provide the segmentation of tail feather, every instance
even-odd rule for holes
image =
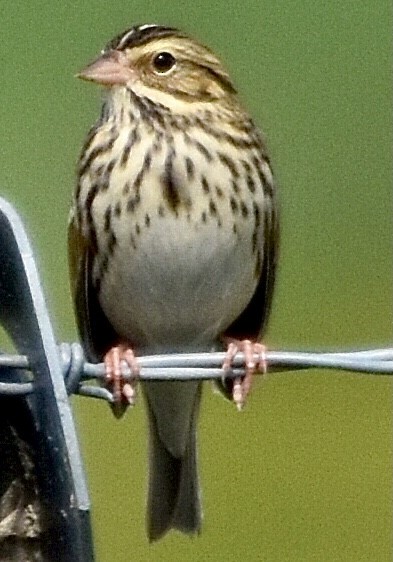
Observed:
[[[159,436],[154,415],[148,404],[148,411],[150,435],[149,482],[147,508],[147,532],[150,542],[160,539],[169,529],[174,528],[182,532],[191,534],[200,532],[202,517],[198,475],[197,468],[196,425],[199,406],[200,392],[198,392],[195,401],[195,406],[190,426],[189,439],[183,455],[179,458],[172,455],[165,446]]]
[[[199,480],[197,470],[197,454],[196,431],[194,427],[190,434],[190,439],[185,456],[181,460],[179,484],[175,509],[173,514],[172,525],[175,528],[185,533],[200,533],[202,519],[201,506],[201,498]]]

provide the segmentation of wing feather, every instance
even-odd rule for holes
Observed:
[[[71,220],[68,231],[68,243],[70,278],[71,290],[79,335],[87,358],[91,361],[101,361],[107,350],[118,342],[119,338],[100,306],[96,290],[93,286],[92,277],[92,265],[94,254],[91,246],[75,225],[75,221]]]

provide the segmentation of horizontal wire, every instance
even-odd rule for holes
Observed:
[[[265,357],[269,372],[297,371],[307,369],[332,369],[379,375],[393,375],[393,348],[378,349],[342,352],[328,352],[266,351]],[[154,355],[138,357],[140,372],[138,379],[143,380],[171,381],[208,380],[240,377],[245,375],[244,354],[239,352],[232,362],[232,368],[224,373],[222,366],[226,352],[212,352],[210,353],[195,353]],[[63,343],[58,348],[68,392],[102,399],[112,402],[112,393],[105,388],[84,384],[88,379],[105,379],[105,367],[103,363],[97,364],[85,362],[82,347],[76,343],[69,344]],[[33,392],[35,383],[16,380],[14,372],[11,381],[9,373],[15,369],[30,370],[28,358],[23,355],[2,354],[0,358],[0,395],[21,395]],[[131,380],[134,375],[123,360],[122,365],[122,378]],[[255,354],[255,362],[257,365],[260,358]]]

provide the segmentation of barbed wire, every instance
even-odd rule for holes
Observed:
[[[393,375],[393,348],[383,348],[381,349],[339,352],[266,351],[266,359],[269,372],[299,371],[307,369],[324,369],[348,371],[378,375]],[[225,356],[225,352],[213,352],[209,353],[195,353],[156,355],[138,357],[138,364],[140,368],[139,380],[177,380],[181,381],[198,380],[209,380],[240,377],[245,375],[244,356],[241,352],[234,357],[232,369],[227,372],[223,371],[222,366]],[[102,399],[112,402],[112,393],[105,388],[85,383],[93,379],[102,380],[105,376],[104,363],[96,364],[86,362],[81,345],[77,343],[62,343],[58,347],[67,393]],[[9,372],[16,369],[26,371],[31,370],[27,356],[22,355],[4,354],[0,356],[0,395],[22,395],[32,393],[34,389],[33,381],[10,380]],[[126,363],[122,362],[123,371],[122,375],[125,379],[134,377]]]

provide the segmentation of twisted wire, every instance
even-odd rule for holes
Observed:
[[[298,371],[308,369],[325,369],[347,371],[377,375],[393,375],[393,348],[340,352],[328,352],[266,351],[266,359],[269,372]],[[155,355],[138,357],[140,369],[139,380],[209,380],[238,377],[245,375],[244,356],[241,352],[234,358],[232,370],[224,373],[222,366],[225,356],[225,352],[213,352],[209,353],[198,353]],[[68,393],[112,401],[112,395],[109,390],[88,383],[93,379],[102,380],[105,376],[104,363],[94,364],[85,361],[82,347],[77,343],[61,343],[58,348],[64,378]],[[22,395],[34,392],[34,380],[26,382],[15,377],[14,370],[30,371],[29,359],[23,355],[2,354],[0,358],[0,395]],[[124,361],[122,374],[124,378],[133,378],[129,368]]]

